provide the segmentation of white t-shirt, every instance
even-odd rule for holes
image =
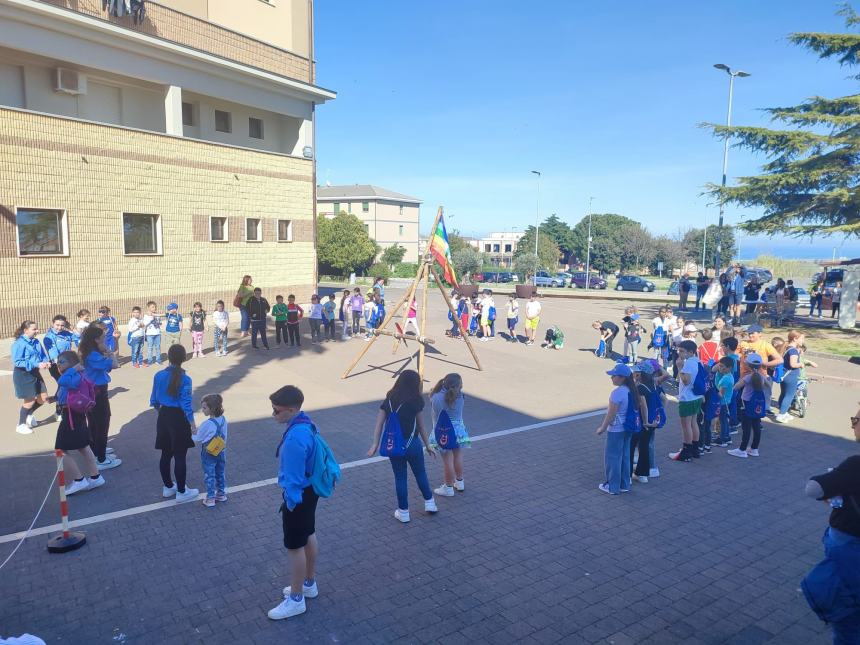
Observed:
[[[144,334],[143,321],[139,318],[133,316],[128,323],[128,331],[131,335],[132,338],[141,338]]]
[[[143,324],[145,325],[146,331],[145,332],[147,336],[151,336],[160,335],[161,331],[161,319],[158,314],[152,315],[147,313],[143,318]]]
[[[519,311],[519,303],[515,300],[507,302],[507,317],[509,319],[518,317]]]
[[[91,324],[84,319],[80,319],[76,324],[76,329],[79,335]]]
[[[652,324],[655,330],[658,327],[662,327],[666,332],[670,332],[670,319],[662,319],[658,316],[652,320]]]
[[[610,396],[610,403],[615,403],[619,406],[615,417],[610,423],[608,427],[608,432],[624,432],[623,424],[627,413],[629,389],[625,386],[617,386],[612,392]]]
[[[686,360],[680,374],[690,374],[690,384],[685,384],[679,375],[679,392],[678,401],[692,401],[701,397],[701,395],[697,395],[693,393],[695,379],[700,364],[697,357],[694,356],[687,359]]]
[[[541,311],[541,306],[540,302],[531,300],[526,303],[526,317],[530,319],[536,318],[540,315]]]

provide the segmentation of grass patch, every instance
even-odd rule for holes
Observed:
[[[824,339],[815,342],[815,351],[851,357],[860,356],[860,342],[847,340],[833,339]]]

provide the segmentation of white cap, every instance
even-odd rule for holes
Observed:
[[[696,326],[691,323],[686,325],[685,326],[683,331],[686,332],[696,332],[697,330]]]

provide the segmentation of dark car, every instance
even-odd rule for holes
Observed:
[[[595,289],[607,289],[607,281],[592,273],[588,281],[588,288]],[[586,288],[586,278],[587,274],[584,272],[573,272],[571,280],[571,286],[575,286],[577,288]]]
[[[615,289],[619,291],[632,291],[653,292],[656,288],[654,283],[638,276],[630,275],[620,275],[617,281]]]
[[[667,295],[679,295],[679,281],[673,281],[670,285],[667,291]],[[688,293],[688,297],[695,297],[697,293],[697,284],[693,281],[689,281],[690,289]]]
[[[485,272],[474,274],[472,279],[476,282],[491,283],[508,283],[514,281],[512,273],[508,271],[485,271]]]

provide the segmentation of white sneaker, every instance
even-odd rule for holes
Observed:
[[[185,492],[181,493],[177,491],[175,498],[177,504],[179,504],[194,501],[197,497],[199,493],[199,490],[194,488],[188,488],[187,486]]]
[[[786,413],[787,414],[780,414],[775,417],[775,421],[779,422],[780,423],[786,423],[790,422],[793,418],[790,414]]]
[[[109,446],[107,447],[106,448],[106,454],[113,454],[115,453],[115,449]]]
[[[269,611],[267,615],[271,620],[280,620],[285,619],[305,613],[306,609],[306,604],[304,598],[299,601],[295,601],[288,597],[282,601],[279,605]]]
[[[28,425],[24,424],[20,424],[16,426],[16,433],[24,435],[28,435],[33,433],[33,431]]]
[[[397,509],[394,513],[394,517],[398,520],[403,523],[408,523],[410,520],[409,510],[405,510]]]
[[[434,493],[440,496],[451,497],[455,495],[455,492],[453,486],[449,486],[444,484],[435,489],[434,488]]]
[[[748,457],[748,453],[737,448],[733,449],[727,451],[727,454],[744,459]]]
[[[97,466],[99,471],[115,468],[122,464],[122,460],[118,458],[108,455],[107,454],[104,462],[97,462]]]
[[[758,449],[753,449],[751,448],[747,450],[747,454],[752,457],[758,457],[760,456],[759,451]]]
[[[74,479],[70,484],[65,485],[65,495],[69,496],[74,494],[88,489],[89,487],[88,479],[86,478],[79,481]]]
[[[167,487],[163,486],[162,494],[164,498],[168,498],[172,497],[177,494],[177,489],[175,484],[171,487]]]
[[[455,490],[459,492],[464,492],[465,488],[464,480],[462,479],[456,479],[454,485]]]
[[[87,479],[88,485],[88,489],[91,490],[99,487],[106,484],[106,480],[100,474],[96,479],[90,478]]]
[[[25,422],[28,427],[33,428],[37,426],[38,424],[35,419],[33,414],[29,414],[26,418]]]
[[[56,415],[55,413],[55,418],[58,423],[62,421],[62,414],[58,413]]]
[[[305,598],[317,598],[319,594],[318,587],[315,580],[313,585],[309,586],[302,584],[302,588],[303,594]],[[283,588],[283,595],[285,599],[288,598],[291,592],[291,586],[287,586]]]
[[[430,500],[425,500],[424,505],[424,509],[426,513],[432,514],[438,512],[438,509],[436,505],[435,501],[432,497]]]
[[[644,483],[648,483],[648,477],[646,476],[639,476],[634,474],[632,477],[634,480],[644,484]]]
[[[660,476],[660,472],[658,468],[651,468],[649,472],[649,477],[654,478],[656,478]]]

